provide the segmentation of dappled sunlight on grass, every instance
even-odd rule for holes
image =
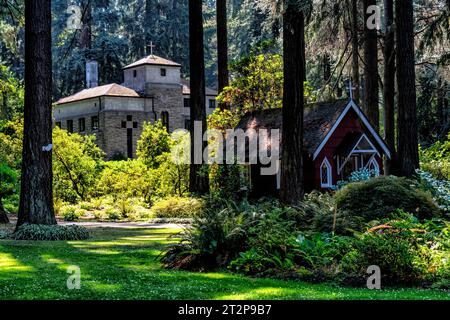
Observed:
[[[393,299],[450,299],[447,293],[440,291],[406,289],[376,292],[360,289],[338,288],[327,285],[314,285],[301,282],[251,278],[227,272],[198,273],[163,269],[158,259],[165,246],[178,240],[171,236],[180,229],[149,229],[91,228],[91,238],[85,241],[73,241],[41,242],[0,240],[0,299]],[[79,266],[81,273],[81,290],[68,290],[66,284],[68,276],[66,268],[71,265]]]
[[[4,253],[0,252],[0,275],[4,272],[26,271],[32,271],[34,270],[32,266],[21,264],[18,259],[14,258],[12,254],[8,253]]]
[[[243,300],[266,299],[278,299],[282,297],[287,294],[294,294],[297,292],[292,289],[281,288],[267,287],[265,288],[252,289],[246,292],[242,292],[240,293],[236,292],[230,295],[216,296],[215,299],[222,300]]]

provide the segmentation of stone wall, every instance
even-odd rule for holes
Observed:
[[[151,83],[146,85],[146,94],[154,97],[155,112],[157,113],[159,119],[161,119],[161,115],[163,111],[169,112],[169,131],[172,132],[177,129],[184,128],[183,103],[182,87],[181,84],[157,84]]]

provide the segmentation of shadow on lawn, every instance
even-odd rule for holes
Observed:
[[[337,299],[348,298],[371,299],[393,298],[392,293],[389,297],[385,292],[376,292],[364,290],[333,288],[326,285],[312,285],[299,282],[264,279],[254,279],[229,273],[195,273],[162,269],[157,258],[166,244],[172,242],[167,238],[173,234],[173,230],[163,229],[116,229],[100,228],[93,231],[95,237],[86,241],[50,242],[8,241],[0,241],[0,299],[279,299],[283,298],[300,299]],[[81,270],[81,290],[68,290],[66,284],[68,276],[66,268],[71,265],[79,266]]]

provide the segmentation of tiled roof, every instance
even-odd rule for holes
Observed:
[[[150,55],[133,63],[122,68],[126,69],[143,65],[157,65],[168,66],[181,67],[181,65],[177,63],[167,59],[154,55]]]
[[[183,94],[185,95],[189,95],[190,93],[190,82],[187,80],[182,78],[181,83],[183,87]],[[219,93],[215,90],[207,87],[205,87],[205,94],[208,96],[217,96],[218,94]]]
[[[317,148],[333,126],[350,101],[343,99],[332,102],[324,102],[306,105],[304,111],[304,148],[309,154],[313,154]],[[269,144],[270,140],[270,129],[279,129],[281,137],[282,125],[282,108],[270,109],[246,114],[241,120],[236,129],[253,129],[257,131],[260,129],[267,129],[269,134],[268,140],[265,144],[269,150],[270,148]]]
[[[133,97],[139,97],[139,94],[135,91],[129,88],[114,83],[106,85],[83,90],[71,96],[60,99],[57,103],[58,105],[78,101],[97,97],[106,96],[110,96]]]

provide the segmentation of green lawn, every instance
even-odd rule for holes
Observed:
[[[170,241],[169,237],[175,230],[163,229],[107,229],[98,228],[92,230],[92,238],[87,241],[54,242],[0,241],[0,299],[450,299],[449,293],[438,291],[409,289],[373,291],[365,289],[338,288],[328,285],[314,285],[301,282],[264,279],[254,279],[225,272],[203,274],[162,269],[157,257],[163,247]],[[68,265],[78,265],[81,269],[81,290],[68,290],[66,286]]]

